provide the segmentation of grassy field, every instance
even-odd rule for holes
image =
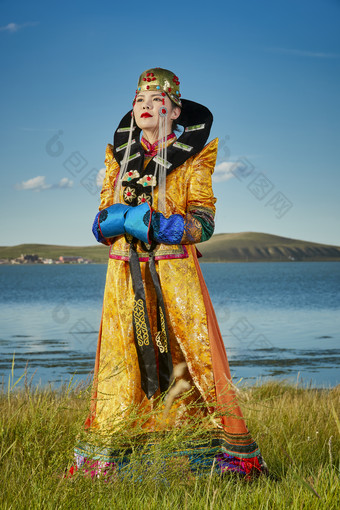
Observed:
[[[20,390],[12,384],[11,390],[0,395],[0,432],[1,438],[0,509],[66,509],[71,508],[92,509],[238,509],[339,509],[340,428],[339,411],[340,387],[328,390],[306,389],[282,383],[266,384],[240,390],[239,396],[250,430],[259,444],[271,474],[248,482],[232,474],[222,478],[214,474],[200,477],[189,474],[186,466],[178,464],[167,472],[166,481],[153,470],[120,479],[116,478],[110,482],[100,479],[92,480],[78,474],[71,479],[63,478],[64,469],[72,464],[72,452],[88,409],[89,390],[70,386],[58,392],[50,389],[31,388],[28,383]]]
[[[298,240],[263,233],[251,232],[243,232],[232,234],[216,234],[208,241],[198,245],[198,249],[203,255],[202,262],[248,262],[277,261],[340,261],[340,247]],[[22,254],[35,254],[41,257],[56,259],[60,256],[80,256],[91,260],[96,263],[106,263],[108,259],[108,247],[100,245],[81,247],[35,244],[23,244],[9,247],[0,246],[0,259],[9,259],[18,257]]]

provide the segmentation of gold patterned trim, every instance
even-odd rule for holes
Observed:
[[[148,330],[145,319],[145,313],[144,304],[142,299],[138,299],[134,304],[133,313],[135,321],[136,335],[137,341],[139,346],[142,347],[145,345],[149,345],[149,337]]]
[[[168,353],[168,345],[166,332],[165,325],[165,320],[162,308],[160,306],[159,309],[159,314],[161,325],[161,329],[157,334],[155,340],[161,354],[162,353]]]

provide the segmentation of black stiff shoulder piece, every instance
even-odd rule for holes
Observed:
[[[167,176],[175,169],[183,164],[191,157],[199,153],[205,145],[209,136],[213,120],[213,116],[209,109],[198,103],[184,99],[182,101],[182,111],[176,122],[185,129],[177,140],[167,148],[167,161],[160,161],[157,155],[152,158],[144,169],[144,150],[140,140],[141,129],[136,124],[134,119],[129,159],[126,172],[137,172],[138,177],[129,179],[129,184],[123,181],[123,186],[129,186],[128,199],[124,196],[124,200],[131,205],[138,205],[138,198],[145,189],[140,189],[136,181],[144,176],[151,175],[155,176],[155,172],[157,163],[166,167]],[[123,118],[114,134],[113,147],[114,156],[119,165],[121,166],[128,142],[131,122],[132,109]]]

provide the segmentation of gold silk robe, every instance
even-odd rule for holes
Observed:
[[[200,412],[204,415],[217,408],[222,417],[212,422],[212,428],[224,435],[224,452],[237,457],[256,460],[259,451],[249,434],[234,394],[226,353],[210,299],[197,259],[195,245],[171,246],[162,244],[157,246],[155,253],[156,267],[159,277],[166,308],[171,352],[174,367],[180,365],[185,371],[179,376],[192,391],[176,398],[167,418],[166,427],[177,426],[187,421],[192,413],[197,417],[197,407],[193,411],[192,402],[202,403]],[[129,256],[129,245],[123,235],[112,239],[105,288],[102,318],[96,357],[92,404],[85,427],[92,432],[114,431],[128,415],[134,405],[139,406],[139,413],[152,411],[160,391],[149,401],[141,389],[140,374],[132,322],[134,296],[128,260]],[[212,189],[211,179],[216,160],[218,140],[214,139],[200,152],[172,171],[166,178],[166,216],[173,214],[185,215],[196,209],[204,209],[214,214],[216,201]],[[142,252],[139,242],[140,262],[153,340],[157,333],[157,301],[148,270],[147,253]],[[106,152],[106,173],[101,194],[100,210],[113,205],[115,181],[120,168],[113,156],[112,145],[108,145]],[[148,432],[164,429],[164,423],[160,423],[154,415],[143,424],[143,431]],[[188,243],[198,237],[200,224],[194,220],[189,226],[190,234]],[[157,211],[157,187],[154,192],[153,208]]]

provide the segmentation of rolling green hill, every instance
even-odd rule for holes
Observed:
[[[304,241],[262,233],[249,232],[230,234],[216,234],[208,241],[198,245],[198,249],[203,255],[202,262],[244,262],[277,261],[340,261],[340,247]],[[33,244],[22,244],[17,246],[5,247],[0,247],[0,259],[14,259],[23,254],[37,255],[41,257],[57,259],[61,256],[79,256],[97,263],[105,263],[108,258],[108,247],[101,245],[78,247],[55,245]]]
[[[205,261],[231,261],[236,262],[269,261],[329,261],[340,260],[340,247],[310,242],[277,236],[269,234],[252,232],[242,232],[244,233],[226,234],[215,234],[209,241],[198,246],[199,251],[203,254]]]

